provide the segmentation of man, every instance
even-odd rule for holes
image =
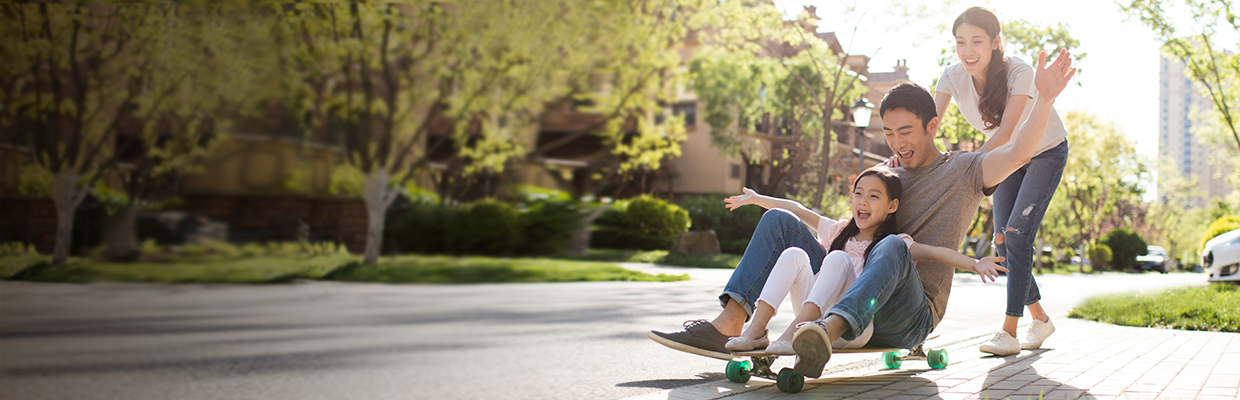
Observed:
[[[1034,84],[1040,93],[1029,117],[1010,142],[987,153],[941,153],[934,144],[939,123],[933,98],[923,87],[908,83],[891,88],[879,107],[887,143],[904,167],[896,169],[904,187],[904,198],[897,213],[898,227],[922,244],[952,248],[959,247],[982,198],[993,193],[994,189],[1035,154],[1054,101],[1075,73],[1068,51],[1062,49],[1054,63],[1044,70],[1045,54],[1040,55]],[[830,343],[837,338],[854,339],[872,320],[875,326],[870,344],[911,349],[922,342],[942,319],[950,293],[953,271],[948,265],[926,262],[914,266],[906,246],[892,235],[874,246],[860,275],[841,301],[831,308],[825,319],[801,327],[792,343],[798,356],[794,369],[806,377],[819,377],[831,354]],[[727,351],[723,346],[729,336],[739,336],[778,254],[788,247],[799,247],[809,252],[816,273],[826,252],[813,238],[813,233],[790,212],[772,210],[764,215],[746,252],[720,298],[724,309],[714,321],[686,321],[685,330],[673,333],[651,332],[649,338],[676,349],[726,359]]]

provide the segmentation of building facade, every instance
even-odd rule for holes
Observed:
[[[1160,162],[1171,167],[1170,171],[1183,178],[1196,180],[1198,190],[1189,198],[1187,207],[1204,207],[1212,200],[1226,197],[1234,189],[1225,181],[1231,170],[1221,158],[1225,153],[1203,142],[1195,130],[1204,123],[1198,119],[1200,110],[1210,110],[1213,106],[1210,100],[1202,95],[1198,87],[1185,72],[1184,62],[1163,56],[1160,61],[1160,116],[1158,153]]]

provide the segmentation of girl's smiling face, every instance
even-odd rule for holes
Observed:
[[[885,186],[879,177],[872,175],[866,175],[855,184],[851,201],[852,217],[858,228],[863,231],[875,230],[879,224],[887,219],[889,215],[897,210],[899,201],[890,199]]]
[[[986,71],[992,57],[992,52],[998,48],[999,44],[998,37],[991,37],[983,28],[967,23],[963,23],[954,29],[956,44],[956,54],[969,75],[984,79]]]

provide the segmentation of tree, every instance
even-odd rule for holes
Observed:
[[[1072,145],[1062,179],[1047,211],[1043,228],[1052,242],[1060,245],[1093,244],[1106,230],[1129,226],[1142,192],[1138,181],[1147,178],[1148,171],[1135,152],[1135,145],[1112,123],[1101,121],[1094,115],[1080,111],[1070,111],[1064,115],[1064,123],[1069,133],[1068,140]]]
[[[818,18],[808,10],[793,21],[784,22],[771,4],[733,4],[753,8],[728,24],[728,29],[720,29],[707,37],[713,41],[691,64],[695,91],[706,106],[705,119],[711,126],[712,142],[724,152],[739,155],[748,164],[766,163],[772,170],[768,185],[760,190],[775,195],[784,195],[789,179],[810,179],[809,194],[804,200],[813,207],[821,207],[830,175],[829,164],[834,139],[833,122],[844,118],[844,112],[863,91],[860,76],[844,67],[847,54],[837,56],[827,43],[813,34]],[[814,163],[814,174],[803,174],[808,168]],[[763,140],[772,142],[768,150]]]
[[[1230,135],[1237,150],[1240,150],[1240,110],[1235,108],[1240,102],[1240,54],[1225,50],[1228,46],[1215,40],[1218,30],[1228,30],[1240,35],[1240,21],[1232,0],[1186,0],[1178,7],[1165,0],[1132,0],[1119,3],[1122,10],[1151,29],[1157,38],[1164,43],[1162,50],[1167,57],[1183,61],[1186,66],[1186,74],[1198,84],[1214,105],[1220,123]],[[1190,15],[1192,21],[1189,26],[1177,25],[1169,16],[1178,12]]]
[[[1124,271],[1136,268],[1136,257],[1148,254],[1147,245],[1146,241],[1139,235],[1129,229],[1121,228],[1109,232],[1103,237],[1102,242],[1108,246],[1112,252],[1112,264],[1116,270]]]
[[[127,204],[141,204],[151,179],[187,169],[203,154],[204,135],[226,121],[212,118],[222,105],[241,97],[238,90],[251,83],[236,67],[236,58],[248,55],[230,47],[232,27],[225,21],[208,21],[214,8],[199,9],[173,5],[23,4],[4,6],[3,36],[16,39],[0,48],[6,61],[0,71],[5,89],[3,126],[16,132],[32,151],[29,162],[52,176],[52,195],[58,217],[53,264],[64,264],[68,257],[74,211],[95,184],[119,186],[128,191]]]

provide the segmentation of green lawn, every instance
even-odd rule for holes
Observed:
[[[1212,284],[1206,287],[1180,288],[1153,293],[1111,295],[1092,298],[1070,312],[1070,317],[1121,325],[1207,331],[1240,332],[1240,285],[1230,284]]]
[[[625,269],[608,262],[520,258],[462,257],[408,255],[382,258],[377,266],[360,266],[360,257],[340,254],[234,257],[216,256],[188,256],[168,258],[160,262],[117,263],[75,258],[63,266],[50,266],[48,256],[22,255],[0,257],[0,279],[58,282],[128,281],[135,282],[206,283],[283,283],[297,279],[403,283],[548,282],[587,281],[669,281],[688,280],[688,275],[653,275]]]
[[[567,259],[590,261],[629,262],[640,263],[650,263],[663,265],[706,268],[715,268],[734,269],[740,260],[742,255],[731,254],[701,255],[669,254],[668,250],[654,250],[650,251],[606,249],[590,249],[588,254],[584,256],[577,256],[563,257]]]

